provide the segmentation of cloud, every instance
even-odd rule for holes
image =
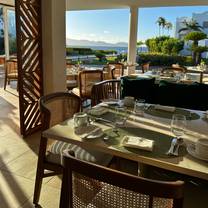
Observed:
[[[105,34],[109,34],[110,32],[111,31],[104,30],[103,33]]]
[[[91,37],[95,37],[96,35],[92,33],[88,35]]]

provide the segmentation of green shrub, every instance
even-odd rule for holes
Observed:
[[[177,63],[181,65],[193,65],[193,62],[192,57],[188,57],[176,55],[168,55],[160,53],[140,53],[137,62],[140,64],[150,62],[152,66],[171,66],[173,64]]]

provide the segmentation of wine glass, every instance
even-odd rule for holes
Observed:
[[[171,129],[172,133],[176,136],[177,140],[182,136],[183,136],[186,128],[186,117],[183,115],[179,114],[175,114],[172,116],[171,125]]]
[[[117,107],[115,108],[114,119],[114,123],[115,121],[113,131],[117,132],[117,130],[118,132],[117,127],[121,127],[124,126],[128,117],[127,110],[125,107]]]
[[[135,101],[134,108],[134,112],[136,115],[143,116],[144,114],[145,104],[145,100],[143,99],[139,99]]]
[[[179,114],[175,114],[172,116],[171,125],[171,130],[172,132],[175,136],[176,137],[172,139],[170,148],[167,153],[169,155],[173,155],[178,156],[178,151],[180,146],[183,142],[183,139],[181,138],[180,137],[184,135],[186,127],[186,117],[183,115]]]

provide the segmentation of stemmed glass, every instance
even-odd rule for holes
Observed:
[[[128,117],[127,110],[125,107],[117,107],[115,108],[114,119],[114,123],[115,121],[113,131],[116,132],[118,132],[118,129],[116,128],[124,126]]]
[[[178,155],[178,151],[180,144],[184,143],[183,142],[183,139],[180,137],[184,135],[186,127],[186,117],[183,115],[179,114],[175,114],[172,116],[171,125],[171,130],[172,132],[175,136],[176,137],[172,139],[170,150],[168,152],[169,154]]]

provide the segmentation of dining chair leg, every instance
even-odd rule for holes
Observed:
[[[41,137],[40,143],[40,147],[39,151],[37,167],[36,177],[35,184],[33,200],[33,202],[36,206],[37,205],[39,201],[40,195],[42,184],[43,179],[44,175],[44,162],[45,156],[47,145],[47,138],[43,137]]]
[[[4,86],[4,90],[6,90],[7,80],[7,75],[5,74]]]
[[[34,204],[37,205],[39,201],[42,184],[44,171],[44,169],[42,168],[38,168],[37,170],[35,184],[34,192],[33,201]]]

